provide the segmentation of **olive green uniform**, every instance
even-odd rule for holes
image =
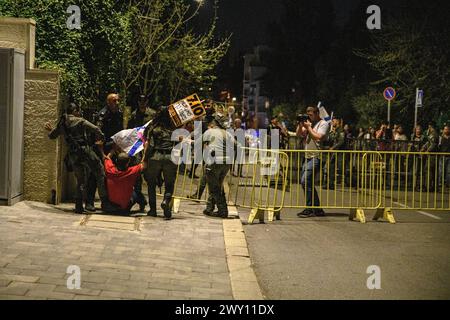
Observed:
[[[148,125],[147,137],[148,145],[146,157],[148,164],[147,168],[144,174],[148,187],[149,204],[150,208],[149,215],[156,216],[156,187],[162,171],[164,182],[165,191],[162,206],[164,210],[164,214],[165,218],[171,218],[171,210],[170,205],[173,193],[176,176],[177,166],[171,159],[171,154],[174,144],[171,140],[172,130],[169,123],[166,127],[163,122],[161,124],[157,123]]]
[[[438,162],[437,156],[431,155],[426,153],[423,157],[425,161],[422,161],[423,165],[422,176],[422,186],[423,186],[422,190],[427,190],[427,188],[434,189],[435,185],[436,172],[436,165]],[[439,143],[439,137],[436,131],[431,131],[429,130],[425,139],[425,143],[422,148],[422,152],[430,153],[437,152]]]
[[[133,111],[128,122],[127,127],[129,129],[137,128],[142,126],[149,122],[149,121],[153,120],[156,114],[156,110],[147,107],[145,112],[141,112],[139,108],[137,110]],[[144,195],[142,192],[142,177],[140,174],[136,180],[134,188],[135,194],[136,192],[137,201],[140,205],[140,209],[144,209],[147,203]],[[142,159],[142,151],[131,158],[130,165],[136,165],[140,163]]]
[[[156,114],[156,110],[147,107],[145,111],[146,112],[142,112],[138,109],[132,112],[129,120],[127,126],[128,129],[136,128],[142,126],[152,120],[153,120]]]
[[[66,156],[66,161],[72,168],[77,181],[77,191],[76,195],[77,205],[81,201],[87,199],[87,181],[90,174],[92,173],[96,180],[97,185],[100,198],[107,199],[107,194],[104,179],[105,175],[102,163],[90,144],[89,139],[90,135],[95,135],[96,140],[104,140],[104,136],[102,132],[99,128],[88,121],[82,118],[70,114],[61,119],[56,128],[51,131],[48,135],[50,139],[55,139],[60,135],[64,136],[69,148],[69,150]]]
[[[335,179],[339,171],[342,175],[342,163],[344,154],[331,152],[323,155],[323,159],[327,165],[325,166],[324,173],[324,182],[323,184],[324,188],[334,189]],[[329,133],[329,142],[331,150],[343,150],[345,146],[345,135],[344,130],[340,127],[339,127]],[[335,164],[337,160],[337,165]]]
[[[215,150],[215,161],[211,163],[206,162],[205,170],[206,180],[209,191],[206,208],[203,213],[210,216],[217,216],[223,218],[228,217],[228,210],[226,198],[223,186],[224,180],[232,165],[226,163],[230,161],[230,160],[227,154],[226,145],[227,138],[234,142],[234,137],[228,137],[227,132],[223,129],[224,123],[219,117],[217,121],[223,128],[214,128],[206,132],[206,140],[209,140],[207,144],[213,150]],[[213,212],[216,205],[218,209],[218,213]]]

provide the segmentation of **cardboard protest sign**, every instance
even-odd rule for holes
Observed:
[[[176,102],[169,106],[168,110],[173,123],[175,127],[179,127],[186,123],[194,120],[206,114],[206,111],[202,103],[197,94],[193,94],[181,100]]]

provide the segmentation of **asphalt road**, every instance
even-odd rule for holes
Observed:
[[[450,212],[400,211],[395,212],[396,224],[381,222],[372,222],[373,211],[366,210],[367,224],[348,221],[348,210],[326,210],[327,218],[298,219],[296,214],[299,210],[282,210],[282,220],[271,223],[246,225],[244,227],[251,259],[260,285],[266,298],[273,299],[450,299]],[[367,286],[367,279],[372,275],[367,273],[367,268],[373,265],[379,266],[381,274],[381,289],[369,290]],[[239,209],[242,222],[247,222],[248,210]]]

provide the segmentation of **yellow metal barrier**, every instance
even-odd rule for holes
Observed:
[[[382,200],[382,175],[384,167],[382,163],[382,157],[380,153],[376,152],[334,151],[314,151],[319,164],[312,169],[312,186],[308,186],[309,180],[305,179],[302,187],[302,176],[304,172],[304,167],[306,159],[307,151],[303,150],[285,150],[284,152],[288,154],[290,164],[288,176],[288,185],[285,206],[287,208],[294,208],[353,209],[359,208],[374,209],[380,207]],[[304,189],[311,187],[316,189],[320,200],[320,204],[310,206],[306,206],[306,202]]]
[[[235,163],[232,170],[233,174],[229,175],[227,183],[230,189],[228,196],[228,203],[240,207],[252,209],[248,220],[250,224],[256,219],[263,223],[264,219],[264,213],[267,212],[269,221],[273,221],[274,217],[280,220],[280,212],[283,207],[289,162],[286,154],[277,150],[266,150],[250,148],[242,148],[241,157],[240,161]]]
[[[250,224],[255,218],[264,221],[264,212],[268,212],[268,220],[272,222],[274,218],[279,219],[284,199],[289,164],[287,155],[277,150],[263,150],[251,148],[241,148],[241,152],[236,153],[240,156],[239,161],[235,160],[229,173],[224,183],[224,189],[227,196],[228,205],[251,209],[250,220]],[[199,165],[197,168],[192,165],[179,165],[178,168],[174,191],[174,209],[177,213],[181,200],[195,201],[200,202],[206,202],[208,194],[206,180],[204,173],[204,165]]]
[[[365,222],[364,209],[377,209],[373,221],[383,218],[391,223],[396,223],[392,210],[450,210],[450,191],[446,184],[444,167],[449,155],[442,153],[386,152],[366,151],[314,151],[320,164],[313,172],[313,183],[312,188],[316,188],[320,201],[320,205],[306,206],[305,193],[301,185],[302,165],[308,152],[304,150],[285,150],[289,157],[290,166],[284,208],[293,208],[351,209],[350,219],[356,218],[361,222]],[[306,182],[303,188],[308,188]]]
[[[224,185],[229,205],[251,209],[249,224],[256,219],[264,222],[264,213],[268,212],[269,222],[275,217],[279,220],[282,208],[343,209],[350,209],[350,220],[356,219],[362,223],[366,222],[364,210],[376,210],[373,220],[383,218],[391,223],[396,223],[392,210],[450,210],[450,191],[446,186],[444,166],[449,154],[438,153],[387,152],[365,151],[340,151],[268,150],[242,148],[239,161],[235,161]],[[176,200],[192,200],[192,195],[202,196],[195,201],[206,201],[207,197],[206,181],[203,176],[203,166],[199,166],[195,173],[186,166],[178,171],[174,195]],[[306,165],[311,161],[307,159],[313,152],[315,165],[308,169]],[[309,195],[311,204],[307,205],[307,189],[313,192]],[[311,175],[310,179],[306,179],[306,173]],[[315,199],[313,189],[318,193]]]
[[[384,172],[383,187],[384,193],[381,207],[399,210],[442,210],[446,211],[450,210],[450,189],[445,185],[449,183],[445,178],[445,162],[449,158],[449,154],[443,153],[394,152],[383,152],[382,157],[387,169]]]

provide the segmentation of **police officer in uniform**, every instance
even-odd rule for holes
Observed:
[[[211,106],[205,108],[206,114],[202,119],[202,134],[203,134],[208,130],[208,126],[210,122],[214,120],[214,117],[216,114],[215,108],[212,106]],[[197,190],[192,195],[188,195],[188,198],[191,199],[196,200],[200,200],[202,196],[207,184],[206,179],[206,174],[203,172],[202,176],[201,176]]]
[[[119,102],[119,95],[112,93],[107,96],[107,106],[100,110],[96,116],[96,125],[101,129],[105,136],[105,154],[108,154],[112,148],[113,142],[111,137],[124,129],[123,124],[123,113],[118,104]]]
[[[90,145],[89,140],[89,135],[94,134],[97,141],[102,141],[104,136],[100,129],[88,121],[82,118],[81,113],[81,109],[73,103],[68,106],[66,114],[63,114],[55,129],[50,123],[45,124],[45,129],[50,132],[48,135],[50,139],[56,139],[60,134],[64,136],[69,148],[65,161],[72,169],[75,175],[77,182],[77,187],[75,213],[83,213],[83,200],[86,201],[87,197],[86,192],[87,180],[91,172],[95,178],[102,203],[102,208],[105,212],[114,209],[108,199],[104,180],[105,176],[102,163]]]
[[[148,107],[148,100],[145,95],[140,95],[139,97],[138,104],[138,108],[134,111],[131,114],[127,127],[129,129],[136,128],[142,126],[152,120],[155,116],[157,112],[155,109]]]
[[[428,186],[430,191],[434,189],[435,187],[436,157],[429,154],[438,151],[439,137],[437,130],[435,128],[436,126],[434,122],[430,122],[428,128],[426,137],[426,141],[421,150],[421,152],[428,153],[424,155],[425,160],[423,170],[424,168],[422,183],[423,186],[422,190],[427,191]]]
[[[414,128],[414,132],[411,136],[411,143],[409,149],[410,152],[421,152],[423,147],[426,142],[426,138],[422,130],[422,126],[418,125]],[[411,167],[413,167],[415,183],[415,188],[418,192],[420,189],[420,178],[422,174],[421,166],[422,156],[415,155],[410,159],[411,163]]]
[[[335,186],[335,178],[338,172],[342,172],[342,154],[332,152],[328,154],[324,154],[324,160],[327,164],[327,166],[324,170],[324,176],[323,188],[326,189],[334,190]],[[330,146],[328,150],[332,151],[335,150],[343,150],[345,146],[345,134],[343,129],[340,124],[340,119],[335,118],[332,122],[333,126],[329,134],[329,144]],[[337,171],[336,168],[336,160],[337,162]]]
[[[172,198],[176,176],[177,166],[172,160],[171,155],[174,144],[171,140],[171,136],[174,129],[167,107],[162,107],[155,117],[151,124],[146,129],[145,134],[147,138],[144,151],[144,159],[148,164],[144,176],[148,186],[149,205],[150,209],[147,214],[153,217],[157,217],[156,202],[156,188],[159,177],[163,174],[165,191],[163,200],[161,206],[164,212],[164,218],[169,221],[172,217]]]
[[[87,197],[85,205],[85,210],[92,213],[96,211],[95,204],[95,195],[97,187],[96,179],[95,175],[91,170],[91,172],[88,178],[87,191]],[[96,143],[97,139],[95,134],[91,134],[89,137],[89,144],[94,152],[95,152],[99,159],[103,159],[103,145],[99,145]],[[103,167],[103,162],[102,165]]]
[[[132,113],[127,125],[127,129],[131,129],[143,126],[150,121],[153,120],[156,114],[156,110],[148,107],[148,100],[145,95],[140,95],[138,101],[138,108],[134,111]],[[144,211],[147,204],[145,197],[142,192],[142,177],[143,176],[139,175],[134,186],[134,190],[137,196],[136,202],[139,203],[140,211]],[[143,151],[134,156],[131,160],[131,166],[139,164],[141,162],[143,155]]]
[[[101,130],[105,136],[105,143],[102,150],[97,150],[97,147],[93,144],[92,146],[95,152],[99,155],[104,153],[109,154],[113,145],[112,136],[123,129],[123,113],[120,109],[118,104],[119,102],[119,95],[112,93],[107,96],[106,103],[108,104],[102,109],[98,113],[94,114],[94,122]],[[86,211],[95,212],[94,202],[96,190],[97,189],[96,178],[92,174],[88,177],[87,194],[87,202]]]
[[[227,127],[227,118],[218,113],[216,113],[213,120],[208,125],[209,130],[205,133],[205,137],[211,157],[210,159],[205,159],[206,164],[205,171],[207,186],[208,184],[209,194],[206,207],[203,213],[208,216],[214,217],[227,218],[228,216],[228,209],[223,184],[226,176],[231,168],[230,159],[227,148],[227,138],[234,143],[234,137],[228,135],[226,131]],[[215,205],[219,211],[214,212]]]

